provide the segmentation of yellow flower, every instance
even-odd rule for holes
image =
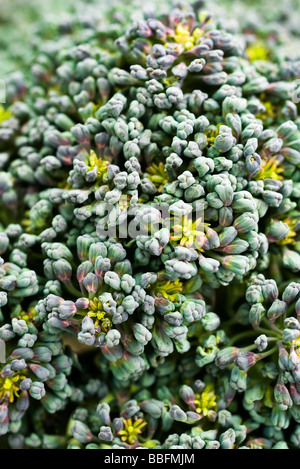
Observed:
[[[213,390],[213,385],[214,384],[210,383],[205,386],[205,387],[201,394],[196,394],[194,404],[195,404],[196,412],[204,416],[207,416],[209,412],[210,411],[216,408],[217,405],[216,400],[216,395]]]
[[[91,150],[89,156],[87,164],[87,170],[89,171],[95,168],[96,166],[97,170],[97,179],[99,179],[103,182],[106,182],[107,173],[107,169],[109,165],[108,161],[103,160],[97,156],[94,150]]]
[[[256,180],[264,179],[268,178],[272,179],[281,180],[284,178],[281,174],[284,170],[281,166],[280,168],[280,162],[275,156],[268,159],[262,159],[262,167],[258,174],[253,178]]]
[[[182,218],[181,223],[174,225],[171,229],[173,230],[174,234],[170,236],[171,241],[179,242],[179,246],[184,246],[189,248],[193,247],[193,248],[198,250],[203,251],[202,247],[206,239],[204,231],[199,231],[198,228],[200,224],[204,224],[201,218],[197,219],[194,223],[188,215],[184,215]],[[177,222],[178,217],[174,218]]]
[[[264,398],[264,405],[267,407],[272,408],[274,405],[274,389],[273,387],[268,385],[266,389],[266,390]]]
[[[12,112],[11,111],[6,109],[2,106],[0,104],[0,123],[1,123],[7,120],[12,116]]]
[[[31,307],[27,309],[29,310],[25,311],[21,310],[17,315],[16,317],[23,320],[28,324],[34,321],[34,317],[35,318],[37,314],[34,306]]]
[[[161,294],[164,298],[168,299],[173,302],[177,301],[177,297],[178,293],[181,293],[183,286],[182,282],[178,279],[174,281],[173,282],[169,280],[158,280],[155,285],[154,288],[154,293],[157,294]]]
[[[209,127],[207,131],[204,131],[205,135],[206,133],[208,145],[211,146],[213,145],[215,140],[219,133],[219,129],[221,125],[225,125],[221,122],[215,127]]]
[[[295,351],[299,358],[300,358],[300,333],[299,336],[290,343],[295,347]]]
[[[269,56],[269,51],[262,41],[255,41],[254,43],[249,46],[246,50],[247,55],[250,61],[251,62],[259,60],[265,61],[268,60]]]
[[[176,42],[184,45],[185,49],[187,49],[192,48],[193,44],[193,38],[190,34],[188,26],[183,26],[182,24],[178,24],[176,28],[175,34],[174,38]]]
[[[124,428],[118,432],[118,435],[120,435],[123,442],[126,442],[132,445],[133,444],[138,440],[138,435],[141,434],[144,428],[144,427],[148,424],[142,420],[144,419],[139,418],[133,422],[131,418],[127,419],[123,419]]]
[[[78,310],[77,313],[83,316],[89,315],[88,316],[93,319],[95,326],[98,330],[106,333],[111,327],[112,323],[108,315],[103,309],[102,303],[100,302],[98,298],[94,298],[94,299],[89,301],[89,309],[87,313],[86,310]]]
[[[203,30],[202,30],[199,28],[195,28],[192,35],[194,35],[192,36],[196,39],[202,36],[203,34]]]
[[[19,372],[15,372],[12,376],[6,377],[0,377],[0,403],[4,400],[8,401],[11,403],[13,402],[15,397],[19,397],[20,385],[21,381],[26,378],[25,377],[25,376],[19,374]]]
[[[290,230],[289,232],[283,240],[277,241],[277,244],[284,245],[290,244],[294,244],[296,242],[294,238],[295,238],[297,234],[294,230],[294,227],[298,224],[298,220],[291,217],[288,217],[281,221],[286,224],[287,224]]]
[[[107,313],[103,310],[102,304],[96,297],[95,299],[90,301],[90,312],[89,310],[88,315],[92,318],[96,318],[95,325],[96,327],[100,325],[101,330],[105,332],[110,328],[112,324],[110,319],[107,317]]]
[[[126,194],[122,194],[122,195],[119,200],[118,205],[121,211],[126,211],[128,208],[130,204],[131,197],[130,196]]]
[[[182,46],[181,52],[189,50],[193,48],[197,43],[197,39],[203,35],[204,31],[198,27],[191,31],[189,25],[181,23],[177,25],[175,30],[173,34],[170,34],[170,38],[171,38],[178,44]],[[165,43],[165,47],[168,47],[169,43]]]
[[[166,183],[169,181],[165,168],[164,164],[160,161],[159,164],[152,164],[150,167],[146,168],[146,175],[157,188],[159,192],[161,192]]]
[[[210,13],[206,11],[202,10],[199,14],[198,16],[201,24],[202,25],[209,23],[212,21],[212,17]]]
[[[280,109],[278,105],[272,103],[272,102],[265,99],[265,94],[260,95],[260,99],[265,108],[265,111],[256,115],[255,117],[264,121],[270,118],[273,119],[277,116],[280,111]]]

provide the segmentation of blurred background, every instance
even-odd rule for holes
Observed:
[[[78,40],[85,40],[81,25],[94,23],[93,28],[105,31],[108,16],[116,29],[116,37],[119,31],[115,24],[121,25],[131,17],[137,18],[142,16],[144,10],[163,13],[168,7],[172,0],[152,0],[147,2],[140,0],[42,0],[0,0],[0,78],[5,80],[8,74],[20,71],[26,76],[34,62],[35,53],[41,41],[61,40],[63,44],[70,35],[78,36]],[[191,3],[196,3],[220,18],[220,23],[226,22],[226,29],[230,28],[234,32],[242,31],[250,32],[254,30],[262,34],[276,34],[280,39],[276,41],[276,54],[287,56],[300,56],[300,0],[201,0],[197,2],[191,0]]]

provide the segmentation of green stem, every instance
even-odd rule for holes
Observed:
[[[277,349],[278,348],[277,345],[268,351],[264,353],[260,354],[260,359],[263,359],[269,356],[270,355],[272,355]]]
[[[71,281],[66,281],[68,282],[64,282],[64,286],[67,291],[71,294],[78,298],[82,297],[82,293],[74,287]]]
[[[258,331],[268,335],[272,334],[273,338],[277,340],[282,337],[282,334],[280,330],[280,334],[279,334],[273,330],[267,329],[260,327],[258,327],[257,330]]]
[[[242,350],[245,351],[249,351],[253,350],[257,348],[256,344],[252,344],[247,347],[243,347]],[[272,338],[267,338],[268,340],[268,342],[275,341],[277,342],[278,339],[274,337],[270,337]]]
[[[271,327],[272,330],[278,335],[280,336],[278,337],[282,337],[282,331],[278,328],[276,327],[274,323],[272,323],[269,321],[264,317],[262,321],[267,327]],[[270,333],[270,329],[269,332],[267,333]]]
[[[257,335],[257,332],[255,331],[247,331],[249,330],[242,332],[238,334],[231,339],[227,345],[227,346],[231,346],[238,341],[244,338],[246,338],[253,335]]]
[[[248,347],[244,347],[243,346],[242,351],[249,351],[253,350],[257,348],[255,344],[251,344],[253,345],[249,345]]]
[[[236,318],[237,317],[234,317],[228,320],[223,323],[223,328],[228,328],[226,327],[234,325],[238,324],[238,322]]]
[[[209,253],[210,257],[214,258],[214,259],[219,261],[220,262],[222,261],[223,257],[214,253],[215,252],[210,251]]]
[[[273,322],[270,322],[270,326],[274,332],[278,334],[281,338],[282,332],[279,328],[277,328]]]

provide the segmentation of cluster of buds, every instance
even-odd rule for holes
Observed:
[[[71,372],[72,366],[72,361],[63,351],[60,334],[39,333],[34,327],[27,324],[25,320],[14,317],[11,322],[1,326],[0,331],[1,343],[5,345],[0,350],[5,352],[0,369],[0,434],[4,435],[8,432],[16,433],[20,430],[24,416],[32,404],[31,399],[40,401],[41,405],[48,413],[52,414],[65,407],[72,392],[71,387],[68,383],[68,376]]]
[[[79,228],[87,229],[86,224],[101,234],[106,233],[135,248],[134,255],[138,263],[163,267],[186,278],[198,275],[206,282],[216,287],[227,284],[268,262],[269,239],[274,242],[273,232],[284,224],[275,241],[294,239],[299,227],[287,221],[297,205],[298,185],[291,178],[298,164],[298,126],[291,120],[286,120],[278,127],[279,119],[267,128],[261,117],[266,109],[261,97],[280,102],[281,109],[290,103],[289,98],[294,90],[292,82],[269,82],[255,64],[237,59],[245,55],[244,45],[228,32],[214,29],[215,25],[210,15],[201,15],[198,23],[194,9],[177,7],[170,15],[166,23],[152,18],[135,24],[116,41],[117,51],[106,50],[104,60],[98,59],[103,53],[100,49],[78,46],[68,48],[50,75],[40,74],[36,77],[43,97],[28,90],[28,100],[36,111],[33,115],[28,104],[12,105],[13,119],[20,123],[22,137],[11,144],[18,157],[5,161],[4,165],[14,182],[15,195],[28,185],[33,193],[26,195],[25,202],[28,206],[27,229],[46,241],[54,241],[58,231],[49,226],[57,211]],[[299,255],[285,246],[284,266],[295,271]],[[124,224],[151,225],[153,232],[135,236]],[[182,218],[171,226],[157,210],[157,206],[167,208],[168,216]],[[259,230],[260,220],[269,218],[270,226],[265,234]],[[197,253],[185,254],[178,247],[193,247]],[[12,183],[5,179],[3,193],[10,193]],[[54,51],[50,49],[47,63],[52,64]],[[139,64],[130,66],[130,73],[123,69],[135,60]],[[206,86],[207,93],[197,89],[197,84]],[[282,223],[273,227],[277,215]],[[82,122],[76,123],[76,111]],[[59,91],[52,91],[54,83]]]
[[[298,375],[299,365],[299,328],[300,284],[295,282],[288,283],[280,294],[276,282],[272,279],[267,279],[261,274],[251,276],[245,294],[245,302],[240,304],[236,313],[232,314],[232,318],[224,322],[216,333],[202,340],[201,345],[197,347],[196,364],[201,368],[206,367],[212,376],[222,375],[221,379],[228,382],[228,389],[222,399],[222,406],[228,407],[235,399],[236,393],[243,393],[243,407],[248,411],[255,422],[284,429],[288,427],[291,417],[294,421],[299,422],[299,379]],[[240,326],[235,335],[228,331],[234,322]],[[252,337],[252,344],[248,342]]]
[[[165,357],[177,350],[180,354],[186,352],[189,348],[187,337],[189,329],[199,322],[205,329],[211,317],[216,315],[207,311],[205,302],[195,290],[198,286],[193,282],[185,285],[178,279],[162,271],[157,273],[151,272],[133,274],[133,266],[126,256],[126,252],[122,245],[111,240],[100,242],[90,235],[84,235],[77,238],[77,259],[80,263],[76,269],[76,278],[72,273],[72,264],[77,263],[71,251],[64,245],[59,243],[42,243],[42,250],[47,257],[44,262],[44,272],[50,282],[60,282],[62,290],[67,290],[69,300],[51,292],[35,306],[36,321],[43,324],[44,329],[50,333],[61,331],[77,337],[78,341],[84,345],[98,348],[112,365],[112,371],[119,380],[138,379],[140,373],[148,367],[148,356]],[[52,291],[55,291],[56,284],[52,283]]]

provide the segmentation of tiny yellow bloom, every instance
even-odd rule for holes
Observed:
[[[127,419],[123,419],[124,428],[118,432],[118,435],[120,435],[123,442],[126,442],[132,445],[133,444],[138,440],[138,437],[142,432],[147,423],[142,420],[141,418],[137,419],[133,422],[131,418]]]
[[[203,30],[202,30],[199,28],[195,28],[193,32],[193,37],[196,39],[202,36],[203,34]]]
[[[14,401],[15,397],[19,397],[20,385],[21,381],[26,378],[18,372],[17,372],[12,375],[13,376],[5,377],[0,377],[0,404],[4,401],[8,401],[11,403]]]
[[[98,157],[93,149],[92,151],[91,149],[88,159],[87,165],[87,169],[88,171],[93,170],[96,166],[97,172],[97,179],[103,182],[106,182],[107,176],[107,171],[109,164],[109,162]]]
[[[216,399],[216,395],[213,389],[214,389],[213,385],[214,384],[210,383],[205,386],[205,387],[201,394],[196,394],[194,404],[195,404],[196,412],[202,415],[203,416],[207,416],[209,412],[210,411],[216,408],[217,404]]]
[[[182,45],[184,50],[189,50],[193,48],[195,44],[195,42],[203,33],[201,29],[199,28],[195,28],[193,32],[190,31],[190,28],[188,24],[180,24],[182,23],[178,24],[172,37],[177,44],[181,44]]]
[[[282,222],[286,224],[289,228],[290,230],[289,232],[283,240],[277,241],[277,244],[284,245],[291,244],[295,244],[295,238],[297,234],[294,230],[295,226],[298,224],[298,220],[291,217],[288,217],[282,220]]]
[[[281,180],[284,178],[281,174],[284,170],[281,166],[280,168],[280,163],[278,159],[274,156],[275,157],[271,157],[268,159],[262,159],[262,168],[254,178],[256,180],[264,179],[268,178],[272,179]]]
[[[146,168],[146,175],[150,180],[157,188],[159,192],[161,192],[166,183],[170,181],[167,174],[165,168],[164,164],[160,161],[159,164],[155,164],[155,163],[150,166]]]
[[[208,145],[211,146],[213,145],[216,138],[219,134],[219,129],[221,125],[225,125],[222,122],[217,125],[218,126],[209,127],[204,133],[206,134],[207,138]]]
[[[264,93],[261,97],[261,101],[265,108],[265,111],[256,115],[256,118],[260,119],[264,121],[268,119],[273,119],[277,116],[280,111],[280,108],[275,104],[269,101],[264,99]]]
[[[172,226],[171,228],[174,234],[170,236],[171,241],[179,242],[179,246],[184,246],[189,248],[193,247],[193,248],[198,250],[203,251],[202,247],[206,239],[205,234],[203,231],[198,230],[199,225],[204,224],[201,218],[197,219],[194,223],[192,220],[187,214],[182,217],[176,217],[174,221],[178,221],[178,218],[181,218],[180,222]]]
[[[12,117],[12,112],[10,110],[6,109],[2,106],[0,104],[0,124],[6,121]]]
[[[8,378],[6,378],[4,382],[3,387],[4,389],[9,390],[12,386],[13,385],[12,381]]]
[[[159,294],[173,302],[177,301],[177,295],[182,292],[183,286],[182,282],[178,279],[174,280],[176,281],[164,280],[158,280],[155,285],[153,290],[155,294]]]
[[[208,11],[204,11],[204,10],[200,12],[198,16],[201,24],[206,24],[211,22],[212,21],[212,17],[210,13]]]
[[[250,62],[256,61],[258,60],[267,61],[269,57],[269,51],[268,49],[262,41],[257,41],[247,47],[246,52]]]
[[[87,313],[86,310],[78,310],[77,313],[82,316],[88,316],[93,319],[96,329],[96,331],[101,332],[106,332],[112,327],[112,322],[107,312],[103,310],[103,306],[101,302],[100,302],[98,298],[94,298],[94,299],[89,301],[89,308]]]
[[[37,314],[35,308],[35,306],[31,306],[33,307],[29,307],[27,311],[21,310],[21,311],[17,313],[16,317],[23,320],[28,324],[34,321],[35,318]]]

